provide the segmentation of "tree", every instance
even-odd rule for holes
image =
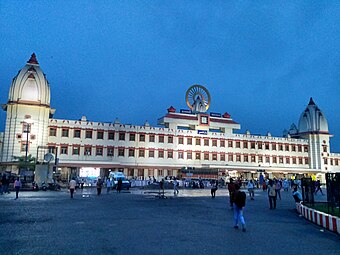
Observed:
[[[27,163],[26,161],[26,157],[24,156],[14,156],[14,160],[18,161],[18,165],[19,169],[26,169],[30,171],[34,171],[35,167],[35,157],[33,157],[30,153],[27,157]]]

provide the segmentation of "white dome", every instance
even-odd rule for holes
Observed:
[[[9,94],[9,98],[8,103],[36,104],[50,106],[50,87],[48,82],[44,74],[40,68],[38,62],[34,53],[33,52],[30,59],[27,63],[19,72],[12,82]]]
[[[301,114],[299,122],[299,127],[298,129],[299,133],[314,132],[312,133],[316,132],[329,133],[328,127],[328,123],[324,115],[314,102],[312,98],[311,98],[309,103],[307,107],[303,113]]]

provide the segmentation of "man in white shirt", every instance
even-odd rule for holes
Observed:
[[[109,178],[106,180],[107,194],[108,194],[111,189],[111,180]]]
[[[73,177],[69,184],[70,194],[71,194],[71,198],[73,198],[73,196],[76,186],[76,182],[74,178]]]
[[[254,200],[254,184],[253,180],[250,180],[247,185],[248,190],[249,194],[251,200]]]

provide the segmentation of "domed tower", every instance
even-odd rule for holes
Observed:
[[[54,114],[54,109],[50,109],[50,87],[45,75],[41,69],[34,53],[26,64],[13,79],[10,89],[8,101],[2,108],[7,112],[6,117],[6,124],[3,142],[2,162],[6,163],[10,166],[10,162],[14,162],[14,156],[26,156],[28,153],[35,157],[37,152],[38,146],[46,146],[48,141],[48,123],[50,115]]]
[[[330,151],[330,146],[329,139],[331,136],[328,129],[328,123],[323,113],[314,102],[312,98],[310,98],[309,104],[301,115],[299,120],[298,129],[298,136],[309,140],[309,146],[310,162],[311,160],[310,167],[316,169],[327,170],[327,158]]]

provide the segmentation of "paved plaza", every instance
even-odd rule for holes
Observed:
[[[119,194],[112,192],[106,195],[106,191],[100,196],[95,195],[95,189],[84,189],[84,191],[77,191],[73,200],[66,191],[56,192],[49,191],[29,192],[20,192],[18,200],[14,200],[15,194],[4,195],[0,197],[0,219],[1,229],[0,240],[1,254],[117,254],[121,255],[132,254],[170,254],[275,254],[340,254],[340,237],[305,220],[297,214],[290,192],[282,192],[282,200],[278,202],[276,210],[269,210],[266,192],[257,189],[254,202],[248,199],[244,214],[247,224],[247,231],[234,230],[232,212],[228,204],[229,198],[225,189],[218,189],[216,199],[211,199],[209,190],[180,190],[179,196],[174,196],[170,190],[166,192],[167,199],[155,198],[153,191],[135,189]],[[320,195],[317,199],[325,199]]]

